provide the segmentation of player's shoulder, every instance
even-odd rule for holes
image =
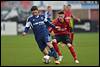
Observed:
[[[33,17],[33,15],[29,15],[31,16],[28,16],[28,19]]]
[[[42,14],[38,15],[41,17],[45,17],[46,16]]]
[[[34,16],[32,15],[31,15],[27,17],[27,21],[28,21]]]
[[[40,13],[39,18],[44,19],[45,19],[45,16],[41,14]]]

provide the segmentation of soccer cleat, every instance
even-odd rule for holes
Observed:
[[[77,60],[75,60],[75,63],[78,64],[80,62]]]
[[[55,60],[55,64],[59,64],[61,63],[57,60]]]
[[[63,58],[63,56],[59,56],[59,60],[57,60],[61,62]]]

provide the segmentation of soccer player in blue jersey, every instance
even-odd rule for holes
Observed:
[[[47,24],[47,26],[51,26],[51,27],[56,29],[56,27],[52,24],[47,21],[47,17],[46,19],[44,15],[39,15],[39,12],[37,6],[32,6],[31,11],[32,11],[32,15],[28,17],[26,25],[23,33],[21,34],[26,35],[30,27],[32,28],[30,29],[32,29],[35,36],[36,41],[40,49],[43,53],[45,55],[47,55],[55,58],[55,62],[56,64],[60,64],[61,63],[57,60],[59,59],[57,54],[55,50],[50,42],[50,35],[48,30],[46,26]],[[48,46],[50,50],[49,51],[45,48]]]
[[[47,5],[47,10],[45,12],[45,17],[47,17],[47,20],[51,22],[52,22],[53,13],[52,8],[50,5],[48,7]]]

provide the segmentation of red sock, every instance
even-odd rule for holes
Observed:
[[[58,44],[56,40],[55,39],[52,43],[54,48],[60,57],[61,55],[62,57],[62,54],[60,50],[59,49]]]
[[[75,61],[77,58],[77,56],[73,46],[69,47],[69,49]]]

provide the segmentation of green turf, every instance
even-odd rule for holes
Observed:
[[[61,45],[59,45],[61,50],[64,57],[64,58],[60,65],[58,65],[54,64],[53,60],[50,64],[46,64],[42,63],[42,60],[41,60],[43,56],[43,55],[39,49],[36,42],[35,41],[34,37],[33,35],[29,35],[25,36],[24,37],[20,35],[18,36],[2,36],[1,39],[1,66],[56,66],[54,65],[58,66],[62,65],[60,66],[98,66],[99,64],[99,33],[76,33],[75,36],[74,44],[75,48],[76,51],[80,62],[79,64],[75,64],[73,61],[73,59],[67,47],[63,48],[62,49]]]

